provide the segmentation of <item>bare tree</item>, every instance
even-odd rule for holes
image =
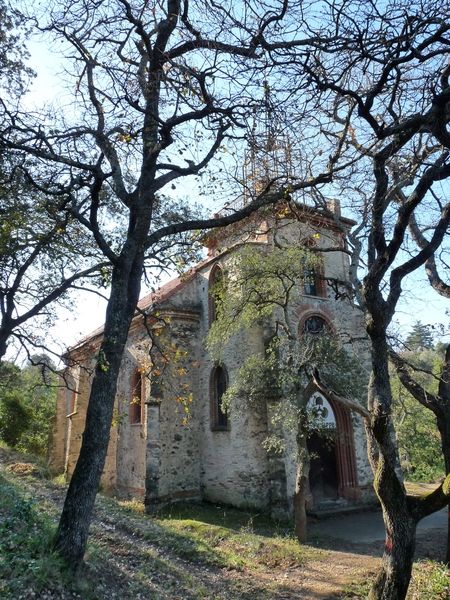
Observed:
[[[56,318],[55,305],[69,301],[69,292],[76,286],[87,286],[89,282],[99,285],[101,268],[108,265],[80,224],[74,223],[65,207],[71,202],[69,197],[49,197],[24,178],[19,165],[10,165],[4,160],[0,175],[0,213],[2,222],[0,228],[0,361],[4,356],[10,341],[17,348],[22,348],[34,354],[37,348],[43,348],[47,345],[43,336]]]
[[[170,211],[165,190],[189,176],[200,175],[219,150],[242,134],[255,96],[254,72],[248,67],[261,59],[261,41],[273,32],[283,33],[282,20],[288,6],[283,2],[238,5],[172,0],[157,3],[83,0],[55,4],[45,29],[59,41],[71,60],[71,74],[74,79],[74,105],[58,120],[53,113],[43,117],[13,110],[3,102],[3,126],[0,135],[0,147],[32,156],[42,167],[39,185],[49,193],[70,193],[69,215],[90,232],[111,268],[111,292],[107,308],[103,339],[97,359],[79,458],[69,486],[54,546],[75,570],[81,562],[85,551],[91,514],[108,445],[118,373],[130,323],[134,315],[146,259],[157,260],[167,244],[185,243],[190,231],[222,226],[236,221],[286,193],[281,180],[275,191],[269,185],[250,203],[225,216],[206,219],[195,216],[185,207]],[[330,180],[330,168],[291,185],[299,189]],[[58,165],[60,177],[49,181],[45,176],[48,164]],[[120,235],[112,231],[111,220],[118,220]]]
[[[343,154],[354,161],[334,191],[353,201],[353,210],[360,214],[360,223],[353,236],[353,276],[356,295],[364,311],[372,352],[372,373],[368,394],[366,425],[375,489],[382,505],[386,531],[386,541],[381,570],[370,593],[370,599],[402,599],[406,596],[411,574],[417,521],[448,503],[449,478],[425,499],[409,498],[397,469],[397,449],[392,434],[392,397],[388,367],[389,351],[387,332],[400,299],[404,279],[426,263],[429,269],[434,256],[444,242],[450,220],[450,204],[441,183],[450,178],[450,136],[448,130],[450,114],[450,98],[448,53],[450,44],[450,3],[390,1],[381,7],[374,2],[355,2],[331,2],[323,4],[318,26],[310,19],[310,35],[336,35],[333,40],[310,52],[305,59],[286,46],[275,51],[280,62],[289,59],[294,87],[296,74],[307,72],[315,86],[317,108],[322,110],[322,140],[342,140]],[[406,233],[415,218],[419,231],[427,231],[418,248],[411,247]],[[358,269],[364,268],[362,280],[358,279]]]
[[[9,341],[32,354],[46,347],[43,333],[54,319],[54,306],[57,301],[62,302],[74,284],[85,285],[89,277],[93,277],[104,261],[80,225],[74,225],[67,207],[70,203],[70,197],[61,190],[52,196],[47,195],[45,189],[35,186],[31,176],[40,167],[22,155],[13,157],[8,148],[1,147],[0,155],[0,362],[4,357]],[[16,105],[24,95],[34,74],[25,62],[29,55],[26,45],[27,23],[24,15],[4,2],[0,2],[0,87],[4,103],[11,107]],[[53,177],[57,180],[61,174],[52,168]]]

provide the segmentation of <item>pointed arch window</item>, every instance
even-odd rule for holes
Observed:
[[[144,397],[144,380],[140,371],[141,370],[136,369],[133,374],[131,380],[131,394],[129,410],[129,416],[130,424],[134,425],[143,423],[144,409],[144,405],[143,401]]]
[[[215,366],[211,373],[210,388],[211,414],[211,430],[229,430],[229,421],[227,412],[222,405],[222,398],[228,387],[228,375],[224,366]]]
[[[210,274],[209,281],[209,323],[211,324],[217,317],[220,299],[219,298],[219,288],[223,280],[223,269],[219,264],[215,264],[212,269]]]

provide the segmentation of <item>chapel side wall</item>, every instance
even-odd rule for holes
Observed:
[[[152,408],[154,414],[159,414],[159,444],[157,450],[160,458],[158,472],[158,502],[175,501],[183,499],[200,500],[200,475],[198,410],[199,332],[199,312],[196,280],[184,286],[182,293],[171,299],[168,315],[171,315],[164,342],[172,347],[172,354],[169,359],[166,382],[154,392],[160,396],[155,398],[151,389],[151,401],[155,402]]]
[[[171,308],[161,307],[161,314],[168,324],[164,334],[156,339],[165,347],[169,360],[173,359],[174,347],[188,353],[187,359],[175,359],[165,369],[164,386],[156,389],[157,378],[148,370],[151,343],[147,331],[138,323],[130,334],[121,367],[117,396],[118,415],[117,486],[120,494],[139,497],[147,496],[146,503],[150,511],[167,501],[185,497],[199,498],[199,470],[197,429],[195,413],[195,406],[190,406],[191,414],[187,422],[183,422],[186,416],[183,405],[178,399],[186,399],[190,393],[197,397],[197,366],[196,355],[198,318],[196,314],[178,314],[177,304],[185,307],[194,301],[189,284],[175,299]],[[133,396],[132,383],[134,371],[141,368],[144,380],[143,389],[143,421],[137,425],[130,422],[130,402]],[[156,351],[154,360],[159,361],[161,356]],[[146,482],[147,468],[152,472]],[[182,371],[186,366],[186,374]]]
[[[70,435],[67,446],[67,461],[66,472],[69,479],[73,473],[80,451],[85,424],[86,414],[90,393],[91,387],[93,363],[93,359],[84,359],[81,363],[79,367],[78,392],[76,397],[74,414],[70,418]],[[101,486],[106,491],[114,491],[116,486],[116,459],[117,429],[112,428],[104,467],[101,478]]]
[[[70,436],[67,451],[67,460],[66,471],[69,478],[74,470],[78,457],[81,446],[82,436],[85,426],[86,413],[90,390],[90,378],[86,368],[82,365],[79,372],[78,389],[78,393],[75,401],[74,412],[70,418]]]
[[[160,437],[159,494],[160,502],[171,501],[182,499],[200,500],[200,480],[198,427],[197,416],[198,408],[195,404],[198,397],[198,366],[187,367],[187,373],[178,379],[172,379],[169,386],[164,390],[159,407],[159,417]],[[179,331],[182,327],[188,336],[192,336],[192,329],[186,322],[184,326],[177,323],[177,341],[180,341]],[[190,414],[185,413],[184,404],[189,393],[193,393],[193,403],[187,402]],[[189,352],[189,356],[195,359],[195,350],[185,339]],[[181,402],[176,398],[184,398]],[[183,386],[189,386],[189,390]]]
[[[78,383],[71,373],[69,369],[65,369],[59,376],[59,384],[56,401],[49,446],[48,461],[49,470],[53,475],[64,473],[66,465],[66,456],[70,433],[70,419],[71,399],[75,392],[73,391]],[[72,387],[71,391],[67,386],[67,382]]]
[[[145,494],[146,448],[146,429],[147,407],[146,402],[149,386],[149,381],[147,377],[148,369],[146,365],[149,359],[149,339],[140,328],[133,328],[130,333],[121,364],[116,395],[116,407],[113,427],[117,432],[117,449],[116,453],[117,461],[116,488],[120,495],[130,497],[143,498]],[[140,423],[130,423],[130,408],[132,399],[135,392],[132,388],[134,373],[139,369],[143,379],[142,418]]]
[[[196,276],[186,282],[166,301],[162,301],[158,307],[159,325],[164,325],[158,330],[158,319],[154,324],[157,343],[150,353],[153,362],[150,387],[147,399],[146,480],[145,506],[148,512],[155,512],[161,505],[180,500],[200,500],[200,485],[199,431],[198,416],[198,373],[200,360],[199,351],[201,344],[201,337],[199,332],[200,308],[198,301]],[[165,359],[158,350],[158,346],[164,350]]]
[[[201,429],[201,475],[202,495],[205,500],[245,507],[268,509],[270,502],[268,463],[267,454],[263,446],[263,442],[267,435],[267,418],[265,408],[257,409],[247,406],[244,398],[238,402],[239,406],[232,406],[229,420],[230,426],[228,431],[212,430],[210,381],[214,363],[204,349],[199,372],[199,422]],[[230,384],[246,357],[264,350],[263,329],[259,326],[232,339],[224,351],[223,364],[227,371]],[[201,336],[205,339],[209,326],[209,310],[208,283],[210,268],[201,273],[198,282],[203,314]],[[224,267],[232,258],[228,257],[222,263]]]

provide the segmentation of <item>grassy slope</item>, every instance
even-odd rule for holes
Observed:
[[[191,505],[168,512],[155,519],[144,514],[142,504],[135,502],[120,502],[99,495],[87,558],[87,565],[82,574],[75,579],[65,570],[58,557],[49,551],[64,488],[46,479],[42,468],[30,465],[29,460],[0,448],[4,462],[10,465],[0,471],[0,598],[6,598],[132,598],[251,598],[255,590],[247,575],[261,577],[264,582],[257,593],[259,598],[273,598],[277,596],[270,578],[271,571],[301,566],[309,560],[324,560],[328,553],[308,546],[299,546],[295,540],[268,520],[248,512],[208,506]]]
[[[55,599],[80,598],[84,600],[103,599],[143,599],[168,600],[211,599],[241,600],[309,597],[299,593],[304,589],[306,576],[313,577],[317,570],[332,574],[340,554],[298,544],[287,532],[260,515],[228,508],[204,505],[175,506],[156,519],[144,515],[142,503],[134,502],[120,502],[110,498],[98,496],[85,568],[74,580],[56,556],[49,551],[65,487],[47,480],[45,468],[0,447],[0,599]],[[445,568],[430,561],[416,566],[415,581],[409,600],[443,600],[450,598],[450,577]],[[367,598],[367,576],[366,582],[353,584],[341,598]],[[316,598],[329,598],[318,590]]]

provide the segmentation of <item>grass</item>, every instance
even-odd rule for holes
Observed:
[[[56,554],[51,551],[51,543],[54,529],[50,520],[46,514],[41,511],[38,503],[24,493],[20,487],[0,475],[0,496],[2,500],[0,508],[0,597],[5,599],[21,597],[25,598],[32,597],[32,593],[42,595],[50,589],[54,590],[58,588],[70,586],[70,577],[61,560]]]
[[[444,564],[430,560],[421,560],[414,563],[412,578],[408,592],[407,600],[448,600],[450,597],[450,571]],[[362,600],[368,597],[371,585],[371,581],[366,581],[356,582],[347,587],[341,598],[352,600],[360,599]]]
[[[142,504],[136,501],[130,502],[120,502],[107,498],[101,498],[100,502],[107,505],[108,511],[115,523],[125,528],[133,535],[139,536],[154,544],[168,548],[179,556],[214,566],[255,572],[266,571],[276,568],[284,569],[295,565],[299,566],[310,560],[320,560],[326,558],[328,552],[308,546],[301,546],[289,531],[278,527],[265,516],[227,507],[204,504],[186,504],[172,507],[155,518],[145,515]],[[123,520],[123,510],[128,513],[127,518]]]
[[[414,567],[412,581],[407,600],[448,600],[450,597],[450,572],[445,565],[429,560],[417,562]]]
[[[336,554],[298,543],[287,528],[273,522],[265,516],[254,512],[206,504],[181,504],[170,507],[154,518],[146,515],[141,501],[122,501],[99,495],[96,502],[96,514],[87,555],[87,566],[80,577],[74,578],[51,548],[59,511],[55,498],[60,497],[62,481],[49,480],[45,466],[29,457],[0,447],[0,566],[0,598],[7,600],[35,598],[80,598],[84,600],[140,598],[159,600],[235,599],[248,600],[256,597],[262,600],[299,595],[291,589],[284,589],[279,576],[312,561],[337,560]],[[416,563],[408,600],[447,600],[450,596],[450,574],[444,566],[431,561]],[[342,598],[367,599],[371,576],[348,587]]]
[[[48,478],[45,468],[29,456],[0,448],[0,597],[9,600],[20,598],[82,598],[86,600],[101,598],[199,599],[240,598],[274,598],[275,585],[269,576],[263,584],[258,582],[259,574],[281,571],[291,566],[298,567],[311,559],[318,560],[325,559],[328,552],[299,544],[288,532],[265,517],[248,511],[209,505],[193,504],[173,507],[154,518],[145,514],[143,504],[138,501],[122,501],[99,495],[96,502],[96,518],[93,524],[87,555],[87,566],[80,577],[74,578],[51,548],[59,511],[54,499],[61,496],[61,481]],[[212,573],[212,583],[205,579]],[[230,579],[225,573],[236,573]]]
[[[426,496],[435,490],[439,485],[439,483],[432,483],[410,482],[409,481],[404,483],[408,494],[421,498]]]
[[[344,590],[340,597],[343,600],[352,600],[367,599],[368,597],[371,585],[371,581],[366,578],[362,581],[353,582],[348,586]]]

